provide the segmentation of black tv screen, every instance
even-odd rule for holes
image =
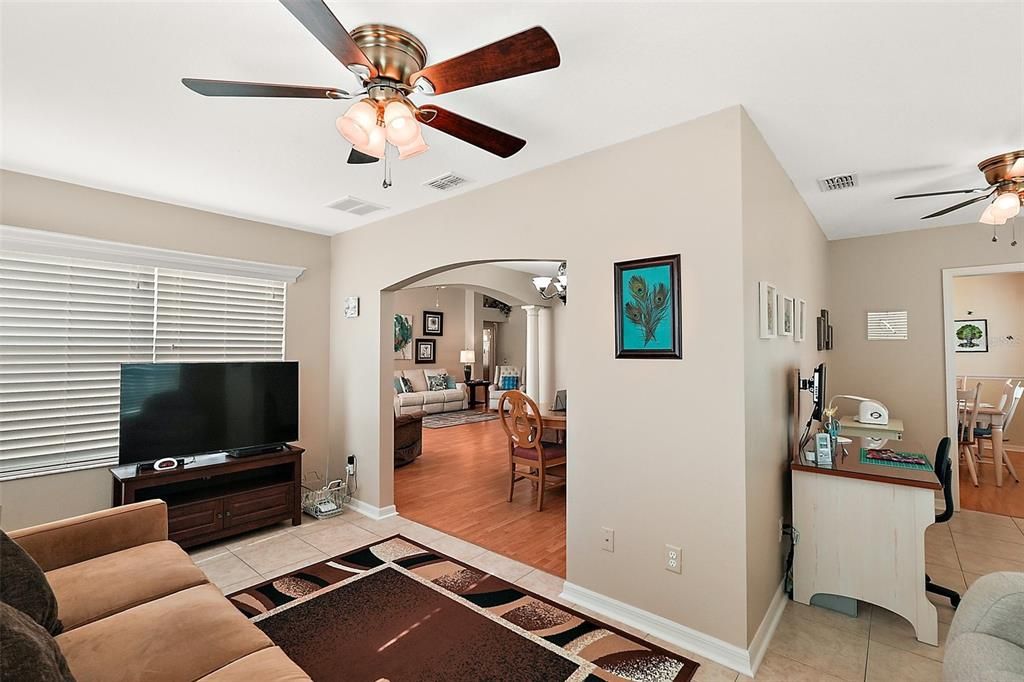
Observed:
[[[298,439],[298,362],[226,362],[222,363],[166,363],[122,364],[120,379],[120,431],[119,460],[121,464],[153,461],[165,457],[180,457],[224,451],[236,451],[286,443]]]

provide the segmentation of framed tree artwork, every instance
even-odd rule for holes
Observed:
[[[429,336],[443,336],[443,312],[437,311],[423,311],[423,334]]]
[[[987,324],[987,319],[966,319],[964,320],[954,320],[954,345],[956,353],[969,353],[988,352],[989,348]]]
[[[395,359],[408,360],[412,359],[413,320],[412,316],[398,313],[394,317],[394,343]]]
[[[682,330],[680,273],[682,257],[674,255],[618,262],[614,264],[614,281],[616,358],[682,359],[681,334]]]
[[[432,364],[436,362],[436,339],[430,339],[418,338],[415,342],[415,364]]]

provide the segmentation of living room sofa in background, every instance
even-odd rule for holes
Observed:
[[[397,383],[403,377],[410,382],[413,390],[409,392],[399,392],[395,386],[394,407],[395,416],[410,414],[417,412],[436,413],[463,410],[469,408],[469,396],[465,383],[457,382],[455,388],[433,391],[429,390],[429,377],[444,374],[450,376],[444,368],[434,369],[417,369],[397,370],[393,373]]]
[[[153,500],[119,507],[12,532],[8,534],[41,566],[56,598],[64,631],[55,638],[77,682],[301,682],[311,679],[279,648],[228,601],[178,545],[168,540],[167,507],[163,501]]]

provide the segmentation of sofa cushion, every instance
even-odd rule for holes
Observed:
[[[3,578],[0,582],[0,600],[27,615],[50,634],[55,635],[61,633],[62,625],[58,617],[58,601],[41,568],[27,552],[4,532],[0,530],[0,566],[2,566]]]
[[[1024,650],[1008,641],[988,635],[974,632],[968,632],[953,638],[947,638],[943,666],[943,681],[948,682],[1004,682],[1024,680]]]
[[[424,392],[428,390],[425,376],[423,370],[406,370],[404,375],[411,383],[413,392]]]
[[[445,402],[460,402],[465,401],[466,395],[462,389],[445,389],[443,392]]]
[[[178,545],[169,541],[149,543],[50,571],[46,575],[56,595],[65,629],[69,630],[93,621],[187,588],[206,583],[205,575]]]
[[[0,671],[5,679],[29,682],[33,681],[48,682],[75,682],[64,657],[53,637],[27,614],[6,603],[0,603]]]
[[[255,652],[237,660],[214,672],[201,678],[202,682],[250,682],[254,680],[272,680],[276,682],[307,682],[311,680],[279,647],[272,647]]]
[[[424,405],[434,404],[438,404],[446,402],[445,396],[446,392],[444,389],[439,391],[427,391],[422,393],[424,400]]]
[[[176,682],[199,679],[249,654],[273,646],[268,637],[250,622],[210,583],[180,591],[63,633],[56,638],[71,670],[78,682]]]
[[[1010,572],[998,572],[985,575],[974,582],[963,598],[957,610],[948,635],[949,642],[963,634],[976,632],[1007,640],[1024,651],[1024,573]]]
[[[424,393],[403,393],[395,396],[399,406],[405,407],[406,406],[421,406],[423,403]]]

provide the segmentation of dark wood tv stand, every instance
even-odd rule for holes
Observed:
[[[287,445],[285,450],[273,453],[232,458],[225,453],[202,455],[186,459],[185,467],[168,471],[140,470],[137,464],[123,465],[111,469],[113,488],[112,504],[116,506],[153,499],[162,499],[168,504],[169,538],[185,548],[232,536],[290,519],[293,526],[301,525],[301,459],[304,449]]]

